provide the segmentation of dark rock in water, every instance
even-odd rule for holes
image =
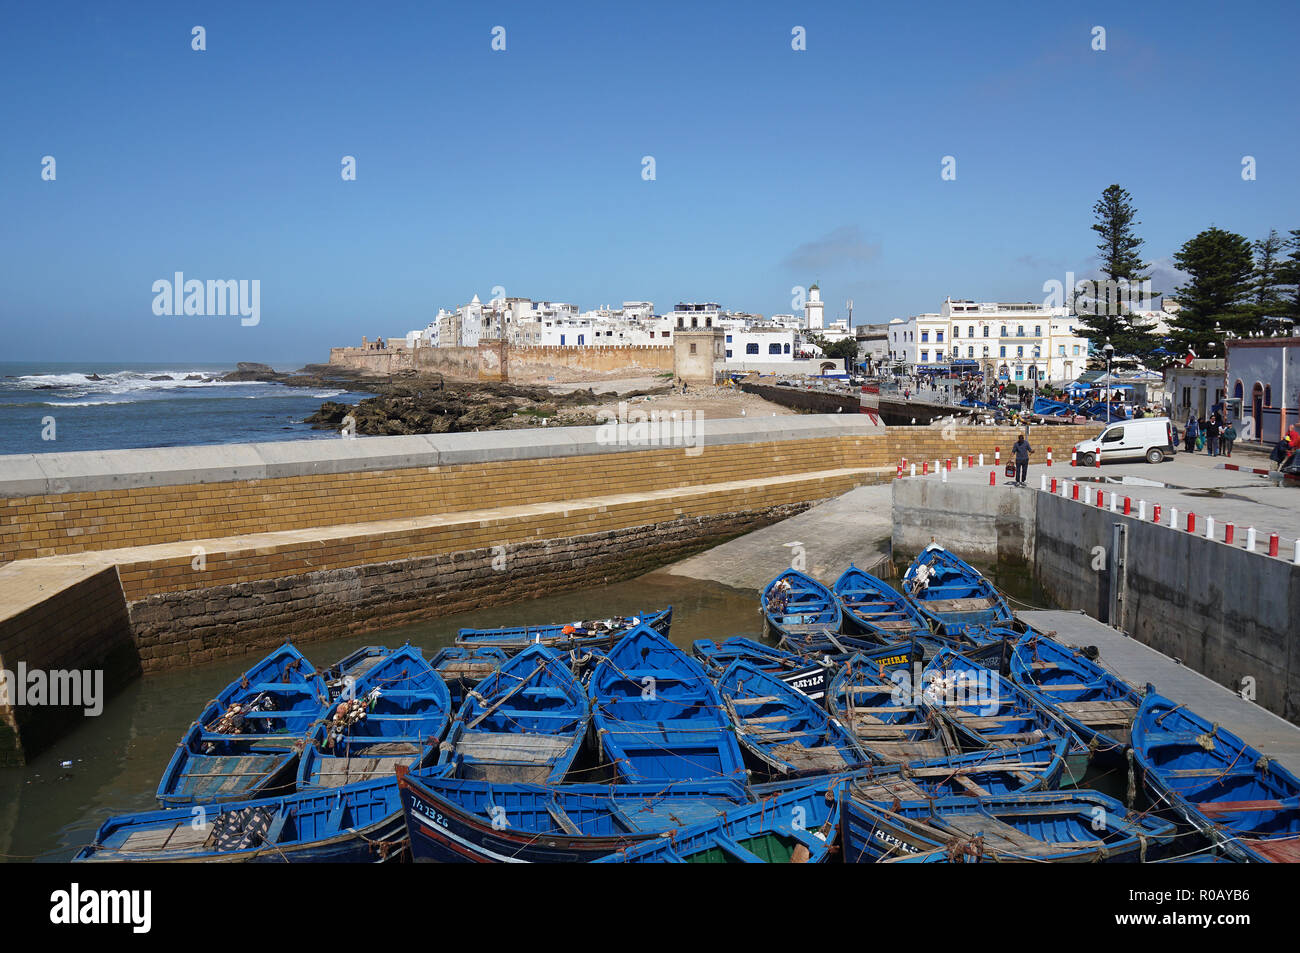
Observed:
[[[200,381],[211,380],[211,378],[206,378],[202,375],[198,374],[190,374],[185,377],[184,380],[189,381]]]
[[[268,382],[275,381],[280,375],[268,365],[252,362],[238,362],[236,370],[225,375],[219,380],[231,382]]]
[[[175,379],[169,375],[159,375],[148,378],[151,381],[172,381]]]
[[[93,373],[87,377],[87,381],[101,381],[104,379],[96,373]]]

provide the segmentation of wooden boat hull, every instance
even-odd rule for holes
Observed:
[[[839,602],[829,588],[804,573],[791,569],[780,574],[765,587],[760,597],[760,609],[765,619],[765,633],[779,638],[788,636],[794,641],[815,632],[840,633],[843,625],[842,611]]]
[[[1053,710],[1091,748],[1093,764],[1102,767],[1120,764],[1130,743],[1132,723],[1141,704],[1141,697],[1132,687],[1075,651],[1037,632],[1029,631],[1017,642],[1010,660],[1011,677],[1041,704]]]
[[[1145,860],[1147,853],[1174,841],[1174,825],[1157,818],[1132,816],[1120,802],[1095,792],[1053,792],[985,798],[957,797],[887,804],[860,801],[842,788],[841,832],[845,862],[1062,862],[1066,863],[1131,862]],[[1098,811],[1106,823],[1097,826]]]
[[[397,860],[405,853],[407,833],[395,779],[386,779],[342,790],[306,792],[273,799],[261,799],[150,812],[109,819],[99,830],[94,843],[80,851],[73,860],[93,862],[323,863],[361,863]],[[220,821],[236,812],[262,812],[269,827],[248,846],[217,847],[214,839]]]
[[[405,773],[398,778],[414,862],[467,863],[581,863],[595,860],[621,848],[659,837],[662,831],[746,802],[744,788],[737,784],[621,785],[504,786],[452,779],[433,780]],[[636,821],[619,830],[611,817],[597,816],[601,805],[628,804]]]
[[[803,787],[769,798],[757,804],[734,808],[715,820],[671,832],[666,836],[623,848],[596,861],[600,863],[824,863],[835,853],[839,824],[840,799],[814,787]]]
[[[842,609],[844,633],[866,636],[883,644],[899,644],[931,633],[929,623],[908,599],[882,580],[851,565],[830,587]]]
[[[536,643],[561,651],[586,651],[592,649],[608,649],[619,639],[638,624],[644,624],[666,636],[670,630],[673,610],[670,605],[666,609],[628,617],[629,623],[594,632],[578,631],[565,633],[565,629],[573,626],[564,623],[494,629],[461,629],[456,640],[456,646],[470,648],[495,647],[512,654]],[[637,623],[630,623],[631,618],[639,619]]]
[[[967,629],[994,626],[1008,626],[1015,622],[1010,607],[993,586],[976,569],[932,542],[910,565],[904,576],[904,591],[922,615],[930,621],[936,633],[947,638],[961,640]],[[929,579],[923,586],[920,581],[929,573]]]
[[[718,689],[742,745],[771,770],[780,774],[842,771],[867,761],[867,757],[844,727],[809,697],[792,688],[780,679],[744,661],[732,663],[718,680]]]
[[[600,751],[625,783],[745,780],[745,770],[739,745],[715,686],[698,663],[663,636],[642,625],[624,637],[594,669],[588,687],[593,709],[593,722]]]
[[[1227,855],[1241,862],[1300,862],[1300,779],[1282,766],[1266,758],[1234,734],[1159,695],[1149,684],[1133,726],[1133,754],[1144,783],[1157,802],[1169,805]]]

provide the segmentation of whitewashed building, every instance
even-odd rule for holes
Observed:
[[[921,314],[907,320],[895,319],[888,327],[888,348],[890,361],[918,373],[955,372],[981,372],[994,379],[1010,382],[1038,381],[1060,383],[1072,381],[1087,367],[1088,339],[1077,333],[1073,318],[1065,307],[1049,308],[1033,303],[978,303],[974,301],[946,299],[938,313]]]

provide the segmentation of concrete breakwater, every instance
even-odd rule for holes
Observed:
[[[110,580],[111,599],[95,610],[118,622],[86,642],[86,623],[71,612],[42,615],[40,642],[78,646],[67,666],[98,665],[112,647],[129,651],[122,670],[152,672],[267,649],[286,639],[307,642],[585,586],[640,573],[864,485],[890,481],[900,456],[944,458],[1008,447],[1015,435],[1007,429],[880,428],[864,415],[836,414],[709,421],[686,442],[631,426],[478,433],[0,457],[0,591],[10,597],[0,609],[0,669],[34,657],[28,613],[50,601],[72,606],[75,587],[88,579]]]
[[[933,539],[978,565],[1008,559],[1026,564],[1043,590],[1062,607],[1081,610],[1197,671],[1292,722],[1300,724],[1300,646],[1296,621],[1300,616],[1300,565],[1139,518],[1135,502],[1129,515],[1109,510],[1109,494],[1117,489],[1122,495],[1144,492],[1140,485],[1127,489],[1115,484],[1084,484],[1083,495],[1095,500],[1097,485],[1105,492],[1104,506],[1087,505],[1068,496],[977,481],[905,480],[893,484],[894,548],[902,553],[916,553]],[[1078,471],[1058,470],[1062,481]]]

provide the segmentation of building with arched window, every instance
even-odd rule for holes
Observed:
[[[1255,440],[1268,444],[1277,442],[1290,426],[1300,424],[1300,337],[1227,339],[1224,378],[1225,391],[1230,399],[1230,411],[1240,416],[1239,432],[1242,439]]]

